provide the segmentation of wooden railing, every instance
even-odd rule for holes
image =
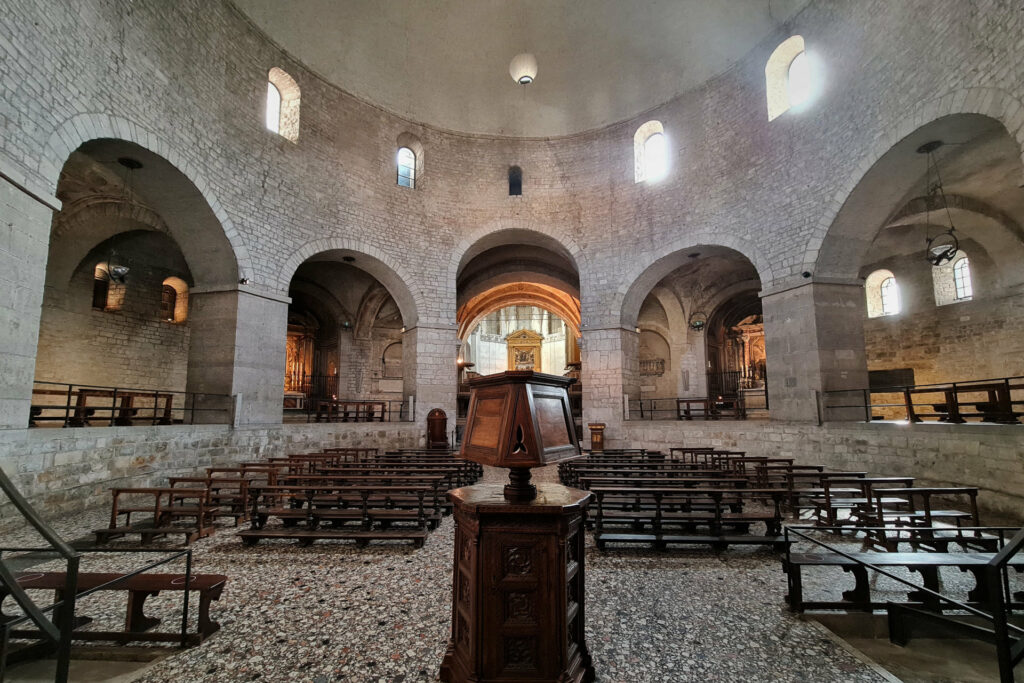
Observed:
[[[911,422],[935,421],[956,424],[974,421],[1007,424],[1019,424],[1019,419],[1024,413],[1024,375],[968,381],[823,392],[822,397],[822,416],[825,421],[859,419],[870,420],[901,419]]]
[[[162,389],[133,388],[35,381],[33,388],[29,427],[35,427],[55,424],[66,427],[192,424],[227,424],[231,421],[232,399],[227,395],[174,391]]]

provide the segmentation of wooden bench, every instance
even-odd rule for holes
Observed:
[[[309,545],[317,539],[354,540],[361,548],[371,540],[411,540],[416,548],[422,547],[428,532],[429,519],[424,502],[434,489],[429,486],[393,486],[321,484],[317,485],[276,485],[252,490],[251,529],[241,530],[238,535],[246,546],[253,546],[261,539],[284,538],[297,540],[302,545]],[[283,527],[271,528],[266,524],[272,516],[280,519]],[[406,500],[409,495],[416,496],[416,507],[409,507]],[[410,523],[412,527],[394,528],[394,523]],[[344,526],[352,521],[359,526],[355,529]],[[402,505],[395,504],[401,498]],[[327,521],[330,527],[322,526]]]
[[[145,600],[164,591],[186,591],[186,576],[179,574],[144,573],[126,578],[122,573],[78,573],[78,591],[127,591],[128,597],[124,631],[74,631],[75,640],[107,640],[122,643],[133,641],[180,641],[182,632],[147,632],[160,623],[160,619],[146,616],[144,612]],[[209,617],[210,602],[220,599],[228,577],[220,574],[193,574],[187,588],[199,594],[198,631],[189,638],[190,645],[200,642],[219,630],[219,624]],[[24,590],[47,589],[55,590],[55,602],[62,601],[66,583],[66,574],[62,572],[23,572],[15,575],[19,586]],[[32,636],[30,632],[13,631],[11,635],[18,637]],[[9,593],[0,585],[0,603]],[[86,617],[75,622],[78,627],[92,621]]]
[[[802,612],[808,609],[867,611],[885,608],[886,602],[873,602],[867,567],[862,562],[885,568],[901,567],[920,574],[924,587],[940,593],[940,587],[938,570],[943,567],[952,567],[971,572],[975,578],[975,586],[966,597],[966,602],[981,605],[987,604],[990,587],[986,575],[987,565],[995,553],[893,552],[848,553],[853,559],[832,553],[795,553],[783,559],[783,569],[787,574],[789,592],[786,599],[791,611]],[[843,601],[806,601],[803,595],[802,573],[803,567],[841,567],[843,571],[854,574],[855,585],[851,590],[843,591]],[[932,610],[942,610],[941,600],[921,591],[914,590],[906,593],[911,604],[922,604]],[[1016,556],[1009,561],[1018,572],[1024,571],[1024,557]]]
[[[132,534],[140,534],[142,545],[149,545],[155,538],[175,534],[183,534],[185,545],[214,533],[212,519],[219,510],[209,502],[209,490],[205,488],[150,487],[146,488],[112,488],[112,507],[109,528],[94,530],[97,545],[101,545],[112,539]],[[151,518],[141,521],[131,522],[134,514],[152,514]],[[175,523],[182,518],[195,520],[191,525],[180,525]],[[121,498],[126,497],[132,499],[126,504]],[[121,515],[126,518],[120,523]]]
[[[877,517],[875,524],[881,530],[874,533],[875,542],[893,552],[905,531],[913,548],[925,548],[945,552],[951,542],[958,544],[966,550],[974,549],[995,552],[999,544],[999,538],[979,531],[964,534],[961,526],[982,527],[977,501],[978,487],[914,487],[910,488],[889,488],[875,489]],[[967,499],[963,509],[953,508],[937,508],[933,506],[933,497]],[[883,499],[896,495],[902,501],[897,504],[883,504]],[[942,520],[953,524],[948,531],[938,528]]]
[[[659,550],[670,544],[708,544],[717,549],[725,549],[731,544],[769,544],[780,550],[785,544],[781,534],[781,504],[786,491],[778,489],[653,487],[615,487],[594,487],[590,489],[595,496],[594,538],[598,547],[604,549],[606,543],[638,543],[651,544]],[[744,500],[756,496],[772,498],[771,509],[761,512],[751,512],[743,509]],[[766,535],[746,534],[751,524],[762,522],[766,525]],[[633,504],[622,506],[622,497],[632,497]],[[695,534],[697,527],[707,527],[708,534]],[[608,505],[613,496],[616,502]]]
[[[233,477],[192,476],[194,477],[168,477],[169,487],[173,488],[181,484],[188,486],[198,485],[206,488],[209,493],[209,502],[218,509],[211,516],[216,517],[229,517],[233,519],[235,526],[248,519],[249,506],[248,501],[248,489],[252,480],[244,477]]]

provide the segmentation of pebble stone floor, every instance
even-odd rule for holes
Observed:
[[[373,544],[361,550],[351,544],[319,542],[305,549],[291,542],[263,542],[246,549],[228,525],[194,545],[194,572],[227,574],[230,578],[221,601],[213,603],[211,614],[223,628],[200,646],[171,655],[146,670],[139,680],[148,682],[219,681],[403,681],[436,680],[450,628],[453,519],[447,516],[422,549],[396,544]],[[734,547],[720,554],[694,547],[664,552],[642,549],[598,550],[588,537],[587,566],[587,637],[599,682],[732,681],[892,681],[828,637],[821,627],[788,614],[782,601],[787,587],[778,556],[766,548]],[[109,612],[113,629],[123,617],[123,596],[104,592],[80,603],[80,613],[92,615]],[[53,525],[67,537],[81,537],[89,529],[105,526],[107,510],[98,510]],[[147,602],[147,613],[165,617],[164,626],[180,619],[181,597],[165,593]],[[96,562],[132,561],[120,555],[89,559],[82,571],[97,571]],[[7,546],[18,535],[5,534]]]

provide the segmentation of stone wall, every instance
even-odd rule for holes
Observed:
[[[125,285],[110,284],[123,291],[118,305],[110,310],[99,310],[91,307],[95,266],[109,257],[108,250],[83,260],[68,282],[49,284],[44,298],[38,344],[35,379],[42,381],[178,391],[185,391],[190,335],[187,321],[176,323],[161,319],[161,291],[165,278],[187,275],[187,266],[169,238],[156,232],[136,232],[117,241],[117,256],[131,266]]]
[[[918,485],[976,486],[980,489],[979,504],[983,511],[1018,521],[1024,521],[1024,428],[1018,426],[982,425],[827,423],[821,427],[807,424],[724,420],[716,422],[625,422],[620,433],[606,433],[608,447],[642,447],[665,450],[673,446],[716,447],[744,450],[751,455],[794,458],[798,464],[822,464],[834,468],[868,472],[876,476],[919,476]]]
[[[318,424],[286,424],[268,428],[231,428],[221,425],[103,428],[0,430],[0,466],[29,501],[47,518],[77,514],[87,508],[109,504],[109,488],[117,486],[166,486],[168,476],[201,474],[203,467],[282,456],[289,453],[315,452],[328,447],[373,447],[388,449],[424,446],[423,429],[411,423]],[[10,522],[17,513],[6,499],[0,502],[0,526]]]

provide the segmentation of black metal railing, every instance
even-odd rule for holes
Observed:
[[[1019,419],[1024,413],[1024,376],[1007,377],[929,384],[922,384],[826,391],[821,394],[822,419],[826,421],[877,420],[905,420],[910,422],[935,421],[960,424],[973,420],[1005,424],[1019,424]]]
[[[54,426],[70,427],[193,424],[230,424],[233,406],[230,395],[175,391],[163,389],[135,388],[37,381],[33,385],[29,427]]]
[[[1001,683],[1014,683],[1014,668],[1024,657],[1024,629],[1011,623],[1013,598],[1009,584],[1008,569],[1010,561],[1024,548],[1024,528],[1004,527],[960,527],[957,531],[996,531],[1002,548],[987,562],[984,570],[988,596],[987,612],[914,582],[813,537],[808,533],[830,532],[841,533],[849,531],[850,527],[833,527],[786,525],[784,529],[786,556],[784,566],[789,567],[791,563],[792,545],[791,534],[871,571],[914,589],[917,595],[926,595],[938,601],[939,608],[928,618],[953,622],[952,618],[943,615],[943,610],[963,612],[991,623]],[[868,533],[876,531],[891,531],[891,527],[857,527],[858,531]],[[914,531],[948,531],[948,528],[940,527],[929,528],[921,527]],[[1011,540],[1005,541],[1006,531],[1016,532]],[[890,614],[894,606],[890,603]]]
[[[85,598],[99,591],[106,590],[156,567],[184,558],[185,565],[180,644],[181,648],[188,645],[189,600],[193,578],[191,549],[179,550],[155,549],[76,549],[63,540],[39,515],[16,488],[4,471],[0,468],[0,488],[20,515],[39,535],[47,545],[43,547],[0,547],[0,584],[21,610],[22,614],[7,615],[0,625],[3,630],[0,640],[0,682],[4,679],[14,640],[32,639],[35,643],[18,651],[20,658],[53,656],[55,660],[54,682],[65,683],[68,679],[76,606]],[[122,554],[127,553],[161,553],[167,556],[87,590],[79,590],[79,574],[82,558],[89,554],[105,553]],[[40,606],[21,588],[14,566],[30,566],[59,559],[64,565],[65,577],[60,599],[51,604]],[[27,634],[14,629],[30,623],[38,630]]]
[[[305,400],[306,422],[404,422],[412,420],[408,404],[402,400],[350,399],[328,397]]]
[[[628,420],[691,420],[748,419],[747,395],[743,392],[739,395],[732,397],[717,396],[713,397],[701,397],[632,399],[628,401]]]

